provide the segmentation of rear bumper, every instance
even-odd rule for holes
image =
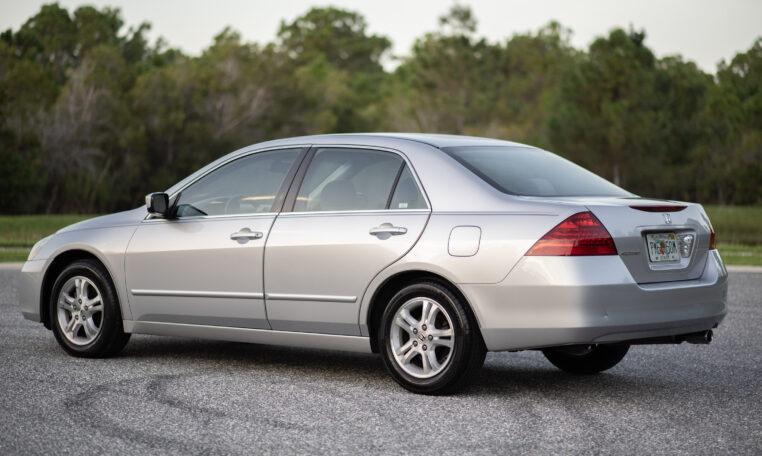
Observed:
[[[717,251],[709,251],[705,268],[701,277],[695,280],[638,285],[618,256],[582,257],[524,257],[504,280],[497,284],[460,284],[461,289],[474,308],[487,348],[492,351],[548,347],[561,345],[617,342],[654,337],[677,335],[701,331],[715,327],[726,315],[727,272]]]
[[[22,268],[19,281],[19,291],[20,295],[19,300],[21,310],[23,315],[26,319],[38,322],[41,322],[40,311],[40,294],[46,260],[38,260],[34,261],[29,261],[25,262]]]

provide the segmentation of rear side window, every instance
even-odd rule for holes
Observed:
[[[361,149],[335,148],[324,148],[317,151],[309,166],[296,198],[293,211],[337,211],[360,210],[382,210],[387,208],[396,182],[402,178],[404,162],[399,155],[389,152]],[[406,195],[413,203],[416,198]]]
[[[446,147],[443,150],[482,179],[504,193],[526,196],[597,196],[628,197],[634,195],[587,170],[559,156],[543,150],[527,147],[497,146]]]

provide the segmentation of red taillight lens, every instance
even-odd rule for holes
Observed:
[[[716,237],[715,232],[712,227],[712,229],[711,230],[709,248],[711,250],[716,249]]]
[[[610,234],[597,218],[590,212],[576,213],[560,223],[533,245],[525,255],[530,256],[580,256],[603,255],[616,255],[617,251]]]

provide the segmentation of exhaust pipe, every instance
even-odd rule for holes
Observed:
[[[709,344],[712,340],[713,336],[713,332],[714,331],[710,330],[705,331],[683,335],[682,338],[685,341],[692,344]]]

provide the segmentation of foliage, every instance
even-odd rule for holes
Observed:
[[[386,37],[369,33],[365,19],[358,13],[331,7],[313,8],[290,23],[283,22],[273,42],[261,45],[243,42],[238,32],[224,28],[200,56],[188,56],[160,41],[149,43],[145,36],[151,24],[145,23],[126,29],[119,9],[82,6],[71,12],[57,4],[45,5],[17,30],[0,33],[0,213],[106,212],[137,206],[145,193],[164,189],[202,165],[236,148],[272,138],[317,133],[398,130],[480,135],[525,142],[555,151],[644,196],[733,204],[762,204],[762,39],[720,66],[714,76],[676,55],[658,59],[648,47],[644,31],[614,29],[584,51],[570,46],[571,32],[554,21],[539,30],[494,43],[479,37],[476,19],[468,7],[455,5],[440,18],[440,29],[423,34],[393,72],[383,70],[391,43]]]
[[[92,217],[92,215],[77,215],[65,214],[63,215],[30,215],[0,216],[0,248],[25,247],[31,247],[38,241],[64,227]]]

